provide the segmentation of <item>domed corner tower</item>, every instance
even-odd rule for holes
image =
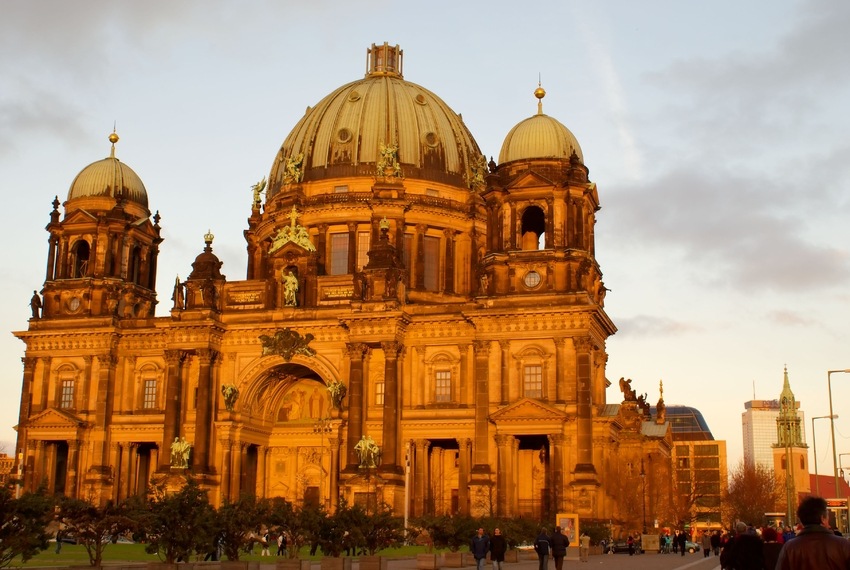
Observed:
[[[599,477],[599,462],[594,460],[593,439],[601,436],[601,426],[595,426],[594,419],[603,413],[608,382],[605,377],[606,339],[617,330],[603,308],[606,289],[595,255],[594,238],[595,214],[600,208],[596,185],[590,181],[580,146],[572,132],[559,121],[543,113],[544,89],[538,85],[534,93],[538,101],[536,114],[519,122],[505,137],[497,165],[492,165],[482,196],[486,203],[488,231],[486,245],[478,266],[479,302],[490,311],[509,313],[521,309],[545,322],[555,336],[558,360],[566,365],[557,374],[554,398],[568,414],[575,414],[576,422],[568,427],[564,435],[576,442],[577,449],[570,470],[575,473],[565,492],[566,503],[584,514],[599,513],[598,506],[605,503]]]
[[[158,248],[161,242],[158,212],[151,220],[146,189],[139,176],[128,166],[115,157],[115,144],[120,138],[113,132],[108,138],[112,145],[109,157],[86,166],[72,182],[64,205],[64,218],[60,219],[58,198],[54,200],[49,223],[46,228],[50,235],[46,276],[43,291],[43,308],[40,316],[44,320],[85,317],[149,318],[153,316],[157,302],[155,289]]]
[[[434,93],[403,78],[403,50],[385,43],[368,48],[366,77],[339,87],[308,110],[285,139],[271,167],[264,203],[257,197],[245,236],[248,243],[248,279],[264,279],[274,284],[273,303],[309,307],[338,304],[353,301],[467,302],[477,289],[474,276],[475,256],[482,245],[476,241],[486,230],[482,203],[475,189],[482,186],[487,167],[480,149],[459,115]],[[377,247],[383,234],[386,238],[379,255],[385,259],[387,245],[393,249],[399,263],[373,263],[365,273],[373,247]],[[284,279],[291,274],[298,280],[297,301],[285,302]]]

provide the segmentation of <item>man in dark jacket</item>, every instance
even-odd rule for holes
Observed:
[[[502,570],[507,548],[507,543],[499,528],[494,528],[494,535],[490,540],[490,556],[494,570]]]
[[[776,566],[776,570],[845,570],[850,567],[850,540],[836,536],[830,528],[826,501],[821,497],[809,496],[800,503],[797,510],[798,519],[804,526],[797,536],[783,545]]]
[[[721,568],[731,570],[763,570],[764,564],[763,541],[754,531],[750,533],[746,524],[739,521],[736,525],[736,535],[728,540],[722,551],[720,558]]]
[[[485,570],[486,558],[488,552],[490,548],[490,540],[488,535],[486,535],[483,528],[479,528],[476,535],[472,539],[470,545],[470,551],[473,555],[477,564],[477,570]]]
[[[541,532],[535,540],[534,549],[538,555],[539,565],[539,570],[547,570],[548,564],[548,559],[551,547],[551,543],[545,528],[541,528]]]
[[[562,570],[563,566],[563,561],[570,543],[569,538],[563,534],[562,534],[560,526],[556,526],[554,534],[550,538],[551,549],[555,564],[555,570]]]

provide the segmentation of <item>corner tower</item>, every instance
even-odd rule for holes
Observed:
[[[115,145],[120,138],[113,132],[109,137],[111,145],[110,156],[85,167],[72,182],[64,205],[64,218],[60,219],[58,198],[54,200],[47,230],[50,234],[46,275],[44,285],[42,319],[93,317],[133,318],[152,317],[157,303],[155,290],[157,257],[161,239],[158,213],[151,218],[146,190],[139,176],[129,167],[115,157]]]
[[[797,410],[798,404],[790,386],[788,371],[785,367],[783,386],[779,401],[779,413],[776,420],[777,440],[773,447],[774,463],[774,471],[777,475],[777,484],[782,490],[781,494],[788,521],[793,521],[799,494],[806,494],[811,492],[808,462],[808,448],[803,440],[801,424],[802,420]]]

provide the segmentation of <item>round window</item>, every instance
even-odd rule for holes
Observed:
[[[541,281],[541,277],[539,273],[535,271],[530,271],[526,273],[523,279],[524,285],[529,288],[534,288],[538,286]]]

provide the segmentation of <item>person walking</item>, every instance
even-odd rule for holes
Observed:
[[[590,536],[584,531],[579,538],[580,552],[580,560],[583,562],[589,562]]]
[[[551,543],[545,527],[540,529],[542,530],[535,540],[534,549],[538,556],[539,566],[539,570],[547,570],[548,566],[548,559],[551,547]]]
[[[703,551],[704,558],[708,558],[711,553],[711,535],[710,531],[706,529],[702,531],[701,544]]]
[[[560,526],[556,526],[554,533],[550,538],[551,552],[554,559],[555,566],[555,570],[562,570],[563,566],[563,561],[570,543],[569,539],[566,535],[562,534]]]
[[[829,526],[829,516],[826,502],[822,497],[810,496],[801,501],[797,510],[797,516],[803,527],[794,539],[784,542],[775,566],[776,570],[834,570],[850,568],[850,541],[833,533]]]
[[[742,570],[762,570],[764,566],[763,540],[754,532],[750,532],[747,525],[739,521],[736,525],[736,534],[728,540],[722,551],[720,558],[721,567],[725,569]],[[825,570],[824,567],[818,570]]]
[[[490,541],[489,537],[484,531],[483,527],[479,527],[477,533],[472,539],[470,545],[470,551],[473,555],[476,561],[477,566],[477,570],[485,570],[487,552],[490,550]]]
[[[677,537],[678,545],[681,552],[681,556],[684,557],[686,553],[686,549],[687,537],[688,536],[684,530],[681,530]]]
[[[270,556],[269,546],[270,540],[270,535],[267,529],[263,535],[261,541],[262,545],[261,557]]]
[[[503,567],[507,545],[506,541],[499,528],[495,528],[493,537],[490,538],[490,556],[492,563],[493,570],[503,570]]]

